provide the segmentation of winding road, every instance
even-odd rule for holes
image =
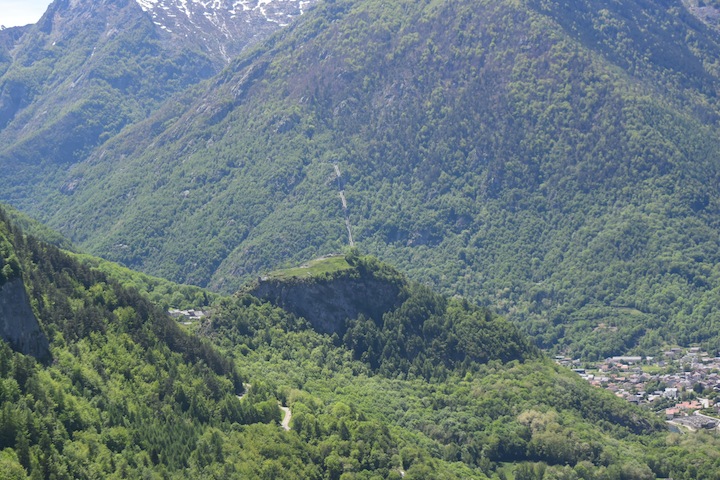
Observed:
[[[281,424],[282,428],[286,431],[290,431],[291,430],[290,426],[290,422],[292,418],[292,413],[290,408],[284,406],[278,401],[278,406],[283,412],[283,418]],[[237,395],[237,399],[241,400],[245,397],[251,388],[251,384],[242,383],[245,391],[242,395]]]

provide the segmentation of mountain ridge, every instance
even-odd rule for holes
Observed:
[[[346,241],[344,217],[333,180],[333,164],[340,164],[353,235],[366,252],[393,262],[420,281],[501,309],[543,347],[594,358],[636,349],[659,349],[662,343],[705,343],[710,351],[717,338],[704,320],[717,314],[710,300],[719,283],[715,237],[720,201],[714,188],[719,182],[717,129],[720,45],[718,34],[670,0],[650,5],[582,2],[569,10],[564,2],[439,2],[424,4],[339,1],[321,4],[264,43],[256,44],[210,81],[169,101],[148,120],[126,130],[89,154],[88,160],[55,177],[42,199],[32,198],[32,208],[88,250],[152,273],[229,292],[267,270],[341,250]],[[668,66],[668,52],[678,52],[682,62]],[[602,323],[618,327],[617,336],[597,327]],[[643,315],[615,315],[627,306]]]
[[[13,180],[6,197],[16,202],[35,191],[52,192],[58,185],[43,185],[42,177],[57,177],[128,125],[145,119],[168,98],[210,77],[221,70],[229,59],[281,27],[253,9],[231,15],[232,2],[189,2],[192,17],[176,15],[182,2],[162,3],[146,12],[136,1],[106,0],[101,2],[58,0],[50,5],[38,24],[2,31],[0,48],[0,163]],[[313,2],[281,2],[265,2],[260,6],[271,8],[278,16],[299,14]],[[152,16],[160,12],[184,28],[176,33],[162,30]]]
[[[285,27],[296,17],[303,14],[305,9],[313,5],[316,0],[264,1],[254,0],[237,1],[223,0],[204,1],[194,0],[136,0],[137,4],[152,17],[152,21],[165,33],[175,38],[185,35],[202,39],[205,49],[212,50],[227,63],[238,54],[257,37],[262,37],[273,31],[278,27]]]

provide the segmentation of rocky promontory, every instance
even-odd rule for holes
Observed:
[[[361,315],[380,323],[384,314],[401,304],[404,298],[405,282],[401,275],[394,270],[372,259],[351,254],[344,257],[340,256],[321,258],[295,269],[279,271],[260,278],[255,282],[244,289],[245,292],[279,307],[309,321],[316,330],[323,333],[344,333],[347,319],[354,319]]]

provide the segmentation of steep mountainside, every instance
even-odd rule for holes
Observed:
[[[5,73],[5,72],[12,62],[11,52],[20,37],[30,28],[29,26],[21,27],[4,28],[0,25],[0,75]]]
[[[236,395],[244,389],[234,365],[209,344],[183,331],[168,315],[137,293],[96,270],[83,266],[69,255],[18,230],[0,208],[0,323],[18,322],[28,317],[43,324],[44,356],[11,338],[0,342],[0,463],[0,478],[46,478],[66,479],[100,477],[137,478],[155,473],[186,469],[192,461],[190,455],[203,444],[199,439],[225,421],[245,423],[274,422],[279,414],[275,400],[263,406],[253,399],[242,407]],[[14,324],[12,335],[27,333],[27,328]],[[41,366],[27,352],[46,362]],[[9,304],[12,317],[5,318]]]
[[[416,279],[499,307],[541,343],[593,358],[638,348],[648,351],[665,343],[705,342],[709,350],[720,347],[716,324],[720,316],[714,300],[720,286],[718,123],[720,36],[677,1],[485,1],[395,2],[340,0],[322,3],[268,41],[247,52],[201,88],[165,104],[152,117],[107,142],[66,175],[43,180],[42,194],[30,196],[12,187],[2,195],[39,214],[90,251],[158,275],[229,291],[270,267],[339,250],[346,242],[345,214],[361,247],[404,268]]]
[[[18,257],[8,236],[10,232],[4,222],[0,227],[0,338],[6,342],[15,350],[34,357],[45,362],[50,359],[49,343],[46,335],[39,323],[31,307],[30,302],[22,277]]]
[[[249,45],[263,39],[298,15],[315,1],[252,2],[144,1],[124,0],[80,1],[56,0],[37,24],[28,27],[7,29],[0,32],[0,166],[9,180],[2,197],[25,206],[32,205],[37,195],[60,189],[72,190],[75,186],[57,183],[71,165],[86,158],[90,151],[116,134],[125,126],[148,117],[164,99],[219,72],[231,59]]]
[[[47,361],[50,357],[48,340],[32,310],[29,299],[21,278],[14,278],[4,283],[0,288],[0,337],[5,341],[15,350],[34,357],[42,361]]]

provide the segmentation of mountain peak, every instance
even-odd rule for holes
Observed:
[[[318,0],[135,0],[92,2],[84,0],[55,0],[37,25],[42,32],[49,33],[54,30],[67,31],[66,25],[74,20],[95,21],[106,16],[107,26],[119,29],[132,18],[140,18],[142,12],[150,18],[161,38],[165,37],[169,43],[186,48],[197,48],[226,63],[246,46],[270,34],[277,29],[287,25]],[[123,20],[115,14],[108,12],[122,10],[128,16]]]
[[[286,1],[270,0],[135,0],[143,11],[150,15],[154,24],[164,33],[193,38],[198,37],[201,45],[219,54],[227,62],[255,37],[280,27],[286,26],[317,0],[290,0]]]

